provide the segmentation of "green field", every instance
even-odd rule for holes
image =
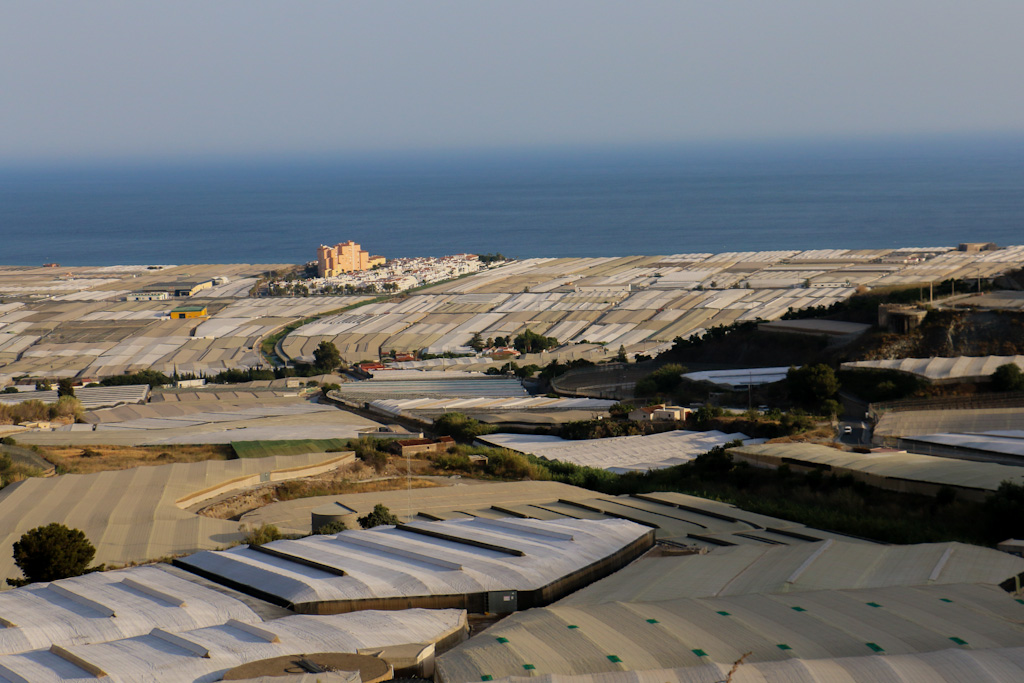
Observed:
[[[260,441],[238,441],[230,443],[238,458],[258,458],[282,455],[293,455],[324,452],[331,450],[347,450],[348,439],[303,439],[302,440]]]

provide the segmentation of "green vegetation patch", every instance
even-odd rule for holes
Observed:
[[[313,453],[346,451],[349,443],[347,439],[301,439],[303,440],[259,441],[238,441],[230,443],[237,458],[258,458],[282,455],[295,455]]]

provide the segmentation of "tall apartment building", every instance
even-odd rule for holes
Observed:
[[[322,244],[318,249],[318,276],[323,277],[333,277],[343,273],[370,269],[374,264],[371,260],[370,254],[352,240],[330,247]]]

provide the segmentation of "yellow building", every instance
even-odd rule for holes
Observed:
[[[333,277],[343,273],[366,270],[384,262],[384,258],[380,256],[372,256],[366,251],[361,249],[360,245],[351,240],[346,242],[337,244],[333,247],[322,245],[318,248],[317,260],[319,277]]]
[[[195,306],[182,306],[175,308],[170,311],[170,317],[173,319],[190,319],[208,316],[207,306],[193,305]]]

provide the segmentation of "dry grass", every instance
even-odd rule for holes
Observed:
[[[320,496],[402,490],[408,487],[416,489],[435,487],[441,485],[428,480],[414,478],[408,481],[403,477],[365,481],[353,481],[339,477],[337,472],[309,478],[272,484],[266,484],[218,501],[195,511],[200,515],[223,519],[239,519],[243,514],[275,502]]]
[[[39,447],[40,454],[58,467],[58,471],[83,474],[105,471],[122,470],[136,467],[211,460],[226,460],[234,456],[230,445],[215,444],[205,445],[188,445],[168,444],[156,446],[43,446]]]
[[[829,425],[824,425],[808,431],[793,435],[771,439],[768,443],[817,443],[822,445],[831,446],[841,449],[834,441],[836,434],[835,429]]]

